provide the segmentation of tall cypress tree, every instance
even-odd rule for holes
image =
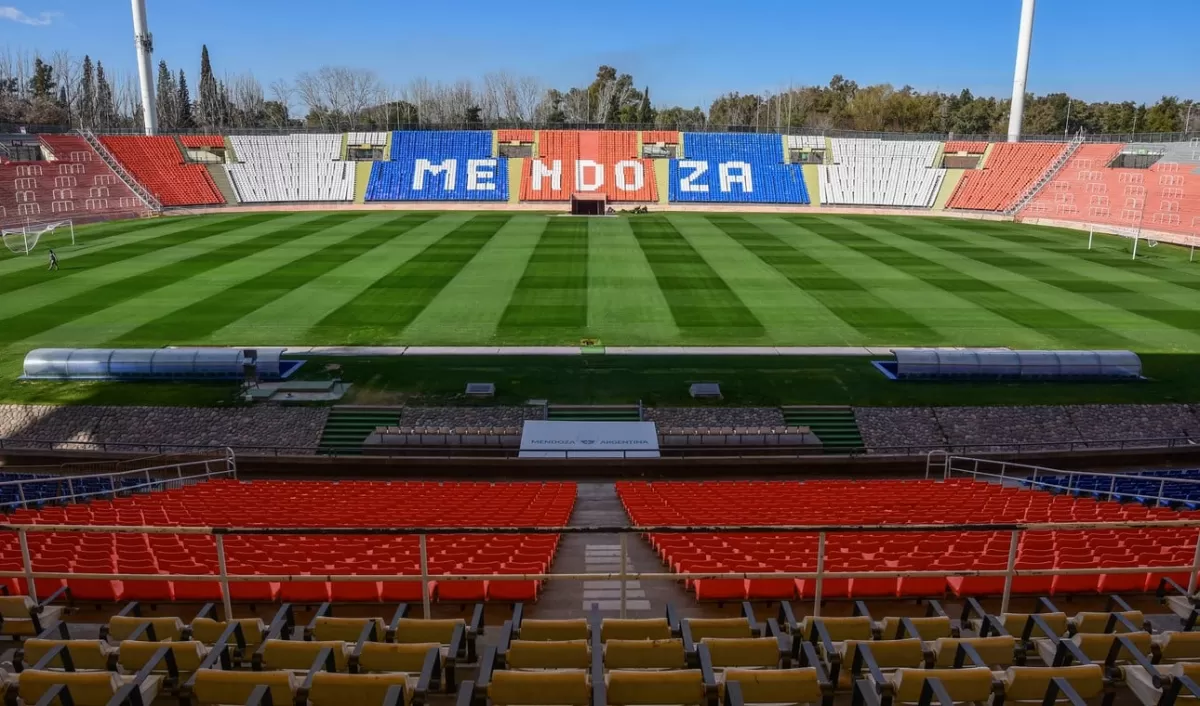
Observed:
[[[192,111],[192,103],[189,90],[184,71],[181,69],[179,73],[178,86],[178,92],[175,106],[177,111],[176,124],[176,129],[188,129],[194,127],[194,121]]]
[[[202,48],[198,100],[198,114],[199,122],[205,127],[212,127],[220,125],[221,110],[219,88],[213,73],[207,46],[203,44]]]
[[[88,128],[94,126],[95,114],[95,90],[93,70],[93,65],[89,55],[85,55],[82,65],[82,73],[78,101],[78,114],[81,127]]]
[[[106,78],[102,62],[96,61],[96,88],[95,111],[95,123],[96,127],[104,128],[116,126],[116,112],[112,90]]]
[[[175,105],[178,91],[174,75],[169,69],[166,60],[161,60],[158,68],[157,85],[157,98],[156,102],[157,116],[160,129],[176,129],[177,109]]]

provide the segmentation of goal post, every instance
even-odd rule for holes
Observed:
[[[46,244],[48,248],[64,244],[69,236],[69,245],[76,245],[74,225],[72,219],[58,221],[37,223],[28,223],[17,226],[6,227],[0,230],[0,238],[9,250],[19,255],[28,255],[40,244]]]

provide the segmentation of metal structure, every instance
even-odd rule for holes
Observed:
[[[1040,351],[973,349],[898,349],[894,351],[897,379],[981,378],[1006,378],[1021,379],[1044,378],[1140,378],[1143,367],[1139,357],[1131,351]]]
[[[16,508],[28,509],[31,504],[52,503],[67,503],[93,498],[114,497],[121,493],[171,489],[221,477],[237,478],[236,457],[232,449],[225,449],[224,455],[109,473],[35,475],[25,478],[0,482],[0,496],[15,496],[14,500],[0,501],[0,509],[6,512]],[[20,471],[19,466],[11,470]]]
[[[132,10],[135,45],[138,64],[139,82],[145,131],[146,135],[152,136],[157,134],[158,128],[152,64],[153,41],[147,25],[145,0],[132,0]]]
[[[164,348],[160,349],[35,349],[25,356],[22,379],[35,380],[116,380],[149,379],[241,379],[245,376],[246,350],[231,348]],[[255,366],[258,375],[265,379],[280,379],[287,372],[281,358],[284,349],[280,348],[256,349]]]
[[[1007,138],[1009,142],[1019,142],[1021,135],[1030,51],[1031,46],[1036,0],[1022,0],[1022,6],[1011,106]]]

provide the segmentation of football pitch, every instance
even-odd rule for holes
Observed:
[[[1143,246],[1138,261],[1129,261],[1129,240],[1096,236],[1097,247],[1088,252],[1086,233],[1007,223],[932,218],[798,214],[677,213],[587,219],[515,212],[247,212],[80,226],[77,245],[56,245],[62,269],[48,273],[44,244],[27,257],[0,250],[0,357],[11,360],[36,347],[155,347],[165,345],[578,345],[582,339],[598,339],[603,345],[946,346],[1006,346],[1016,348],[1129,349],[1146,352],[1200,352],[1200,268],[1181,248]]]

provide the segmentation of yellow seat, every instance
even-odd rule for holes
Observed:
[[[872,622],[869,616],[855,616],[853,617],[826,617],[822,618],[806,617],[800,623],[801,636],[810,640],[818,622],[824,627],[829,636],[830,640],[836,643],[848,640],[859,640],[863,641],[872,640],[874,636]]]
[[[291,671],[255,671],[239,672],[214,669],[201,669],[194,674],[192,694],[198,704],[244,704],[251,696],[255,688],[261,685],[269,688],[273,704],[286,705],[293,703],[300,681]]]
[[[644,706],[668,704],[678,706],[700,706],[705,703],[706,690],[700,670],[682,670],[653,672],[614,670],[606,675],[607,704],[611,706]]]
[[[522,621],[519,627],[519,639],[526,641],[561,641],[584,640],[590,638],[590,631],[587,619],[583,618],[576,619],[554,620],[527,619]]]
[[[160,641],[177,641],[181,639],[185,626],[183,622],[177,617],[112,616],[107,625],[107,638],[115,642],[128,640],[139,627],[148,623],[153,627],[156,639]],[[148,633],[142,633],[139,639],[149,640]]]
[[[676,639],[663,639],[659,640],[610,640],[604,644],[603,662],[606,669],[629,670],[650,670],[681,669],[686,666],[686,653],[682,640]]]
[[[228,621],[219,621],[208,618],[196,618],[191,622],[192,638],[208,645],[214,645],[228,627]],[[236,619],[240,623],[248,650],[253,650],[263,642],[267,629],[266,624],[259,618]],[[229,642],[233,642],[232,636]]]
[[[425,643],[436,642],[443,645],[449,645],[458,626],[467,626],[463,619],[433,619],[429,620],[404,618],[399,620],[394,637],[395,643]]]
[[[110,670],[114,665],[114,657],[117,652],[116,648],[100,640],[67,639],[69,640],[54,639],[28,638],[22,645],[23,652],[22,663],[29,668],[36,665],[51,651],[60,645],[68,648],[74,670],[84,671],[91,670]],[[46,665],[42,669],[65,669],[61,654]]]
[[[487,695],[493,706],[591,706],[592,692],[588,673],[576,671],[554,672],[495,671],[487,688]]]
[[[511,669],[590,669],[592,660],[590,645],[586,639],[563,641],[533,641],[521,639],[512,641],[505,655],[505,665]]]
[[[748,619],[744,618],[710,618],[706,619],[690,619],[686,621],[692,640],[698,642],[707,637],[722,638],[747,638],[756,637],[755,632]]]
[[[263,645],[259,653],[262,657],[262,668],[269,670],[286,670],[307,672],[312,666],[314,661],[323,649],[327,648],[331,651],[337,672],[347,672],[349,653],[349,649],[346,643],[341,641],[300,641],[269,639]]]
[[[1112,612],[1080,612],[1069,620],[1069,624],[1073,632],[1080,633],[1104,633]],[[1119,633],[1141,631],[1145,619],[1142,611],[1125,611],[1117,613],[1136,626],[1136,630],[1131,630],[1121,622],[1115,622],[1115,631]]]
[[[1091,661],[1104,663],[1118,635],[1102,633],[1079,633],[1068,639],[1079,647],[1080,652]],[[1149,655],[1152,642],[1150,634],[1145,632],[1120,634],[1144,654]],[[1056,645],[1050,639],[1037,639],[1035,643],[1040,657],[1045,664],[1052,664],[1057,650]],[[1133,659],[1126,648],[1122,648],[1117,657],[1121,662]]]
[[[670,626],[666,618],[632,619],[618,619],[604,618],[601,623],[601,642],[607,642],[611,640],[660,640],[672,638]]]
[[[778,640],[772,637],[758,638],[717,638],[705,637],[700,643],[708,648],[713,668],[732,668],[759,667],[769,669],[778,668],[781,658]]]
[[[993,689],[993,672],[984,666],[958,669],[925,669],[903,668],[898,670],[889,677],[889,684],[895,701],[903,703],[915,703],[919,701],[926,682],[931,679],[938,679],[955,702],[986,702],[991,696]]]
[[[312,639],[316,641],[342,641],[355,644],[359,639],[365,627],[370,624],[375,625],[376,640],[381,641],[385,640],[385,626],[383,620],[379,618],[352,618],[322,616],[315,618],[312,631]]]
[[[18,692],[21,699],[26,704],[36,704],[54,686],[60,684],[66,685],[76,706],[106,706],[117,692],[128,684],[135,683],[135,676],[125,676],[106,671],[77,672],[26,670],[20,674]],[[138,686],[144,704],[150,704],[157,697],[161,683],[161,678],[157,676],[149,676]]]
[[[1061,667],[1034,667],[1016,666],[1008,668],[1004,673],[1001,680],[1006,701],[1044,701],[1052,680],[1058,678],[1066,680],[1084,700],[1094,698],[1104,691],[1104,675],[1102,666],[1095,664]],[[1059,701],[1066,701],[1066,696],[1060,692],[1058,696]]]
[[[742,690],[743,699],[746,704],[785,704],[822,702],[824,695],[815,668],[801,668],[799,669],[757,669],[753,670],[731,669],[724,672],[723,685],[732,682],[737,682]]]
[[[360,670],[371,672],[401,672],[416,674],[421,672],[430,649],[442,649],[439,643],[414,643],[402,644],[365,642],[358,654],[357,665]]]
[[[394,685],[404,688],[404,704],[410,703],[412,698],[407,677],[403,674],[336,674],[322,671],[314,673],[308,696],[309,706],[346,706],[351,703],[357,706],[377,706],[384,703],[388,692]]]
[[[1016,637],[1021,637],[1031,614],[1006,613],[999,616],[1000,624],[1007,633]],[[1068,616],[1060,611],[1055,613],[1043,613],[1035,614],[1058,636],[1065,635],[1068,630]],[[1041,628],[1035,625],[1030,637],[1048,637]]]
[[[1200,632],[1176,632],[1172,631],[1152,636],[1152,649],[1160,662],[1200,661]]]
[[[0,616],[3,620],[0,630],[0,635],[16,637],[25,637],[36,636],[42,630],[58,621],[62,615],[64,609],[60,606],[50,606],[39,608],[37,603],[28,596],[0,596]]]
[[[927,616],[925,617],[916,617],[908,619],[917,631],[919,635],[911,635],[905,634],[904,637],[919,637],[927,642],[941,638],[948,638],[952,636],[953,625],[951,619],[945,616]],[[895,639],[900,628],[903,623],[903,618],[889,616],[884,618],[881,624],[881,635],[883,639]]]
[[[986,665],[1006,668],[1014,663],[1017,639],[1011,636],[995,636],[984,638],[940,638],[933,642],[934,667],[945,668],[952,667],[960,644],[968,644],[972,646]],[[968,659],[964,661],[964,666],[970,666],[972,662]]]
[[[900,640],[888,640],[870,641],[848,640],[840,644],[838,651],[843,669],[850,670],[855,660],[859,645],[867,645],[878,666],[882,669],[895,669],[905,667],[923,667],[925,656],[922,641],[916,637]]]
[[[118,658],[120,666],[128,672],[135,673],[143,668],[151,659],[157,651],[163,647],[169,647],[173,654],[178,672],[185,675],[189,675],[197,671],[210,652],[210,648],[198,641],[175,642],[165,645],[141,641],[126,640],[120,644]],[[165,661],[156,665],[156,671],[168,671]]]

